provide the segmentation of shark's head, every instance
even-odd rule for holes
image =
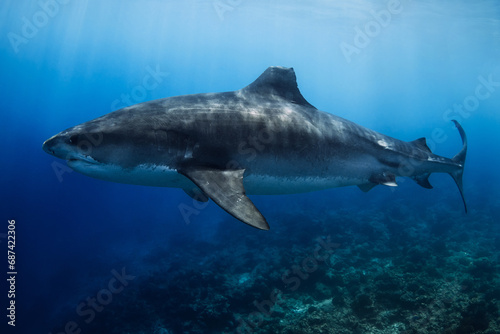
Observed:
[[[138,132],[147,132],[146,128],[148,125],[141,125],[129,114],[112,113],[75,126],[65,130],[45,141],[43,145],[44,151],[59,158],[66,160],[69,167],[81,173],[98,178],[107,178],[103,175],[98,175],[111,167],[119,167],[123,169],[132,168],[142,163],[147,163],[142,159],[142,155],[136,153],[147,151],[147,146],[151,140],[147,135],[138,140]]]
[[[175,170],[178,159],[184,157],[185,152],[184,141],[176,137],[176,132],[168,133],[154,128],[156,123],[142,111],[134,112],[135,108],[126,108],[67,129],[43,142],[43,150],[48,153],[58,158],[66,160],[69,167],[78,172],[95,178],[124,183],[139,184],[157,184],[157,180],[149,181],[146,174],[154,170],[158,173],[162,172],[164,177],[167,170]],[[168,182],[166,177],[163,182]]]
[[[103,134],[99,132],[93,132],[84,124],[73,127],[63,131],[46,140],[43,144],[43,150],[48,153],[58,158],[66,160],[68,165],[73,169],[82,172],[90,168],[95,168],[103,165],[108,162],[99,157],[103,156],[102,152]]]

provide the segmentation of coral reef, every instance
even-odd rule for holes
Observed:
[[[223,221],[217,224],[218,228],[207,237],[207,230],[174,232],[164,246],[151,249],[134,271],[143,273],[90,323],[82,326],[83,332],[132,334],[153,333],[159,334],[264,333],[291,334],[345,333],[400,334],[426,333],[469,334],[476,333],[491,334],[500,332],[499,226],[491,217],[500,216],[499,207],[491,208],[491,212],[473,212],[469,216],[438,206],[421,210],[411,209],[402,201],[383,211],[376,205],[359,210],[334,210],[311,202],[307,211],[302,211],[291,203],[287,214],[275,213],[273,230],[269,232],[257,231],[233,222]]]

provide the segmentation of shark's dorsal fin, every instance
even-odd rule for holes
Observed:
[[[316,108],[306,101],[300,92],[296,80],[296,76],[293,68],[289,68],[274,66],[268,68],[252,83],[241,90],[242,92],[247,93],[258,94],[262,96],[267,96],[274,99],[278,98],[286,100],[292,103],[310,107],[316,109]]]
[[[207,168],[193,168],[179,169],[179,173],[187,177],[200,188],[202,192],[212,199],[218,205],[236,218],[247,224],[259,229],[269,230],[269,226],[264,217],[246,195],[243,183],[243,177],[244,169],[236,170],[223,170]]]
[[[420,138],[410,142],[410,143],[423,150],[427,152],[432,153],[429,147],[427,146],[426,139],[427,138],[423,137],[421,138]]]

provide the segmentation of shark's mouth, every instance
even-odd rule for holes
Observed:
[[[75,156],[67,157],[67,162],[69,166],[79,163],[96,165],[101,163],[90,156],[86,155],[77,155],[79,156]]]

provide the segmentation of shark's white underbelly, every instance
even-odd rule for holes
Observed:
[[[168,187],[185,188],[193,186],[192,182],[184,176],[178,173],[177,170],[161,165],[153,165],[149,164],[145,165],[140,165],[133,168],[125,169],[117,165],[100,165],[78,164],[74,164],[69,167],[83,174],[100,179],[120,183],[149,186]]]
[[[268,195],[291,194],[308,192],[338,187],[360,184],[364,183],[363,180],[338,176],[325,177],[315,176],[285,177],[281,176],[261,175],[256,175],[254,174],[244,178],[243,182],[247,194],[254,195]]]
[[[70,167],[81,173],[96,178],[120,183],[162,187],[170,187],[186,189],[190,189],[195,186],[188,178],[177,172],[177,170],[163,165],[142,165],[129,169],[124,169],[116,165],[95,165],[83,164],[79,165],[75,164]],[[244,176],[243,183],[247,194],[254,195],[267,195],[290,194],[308,192],[338,187],[360,184],[364,183],[362,179],[351,178],[338,176],[298,176],[296,177],[250,173]]]

